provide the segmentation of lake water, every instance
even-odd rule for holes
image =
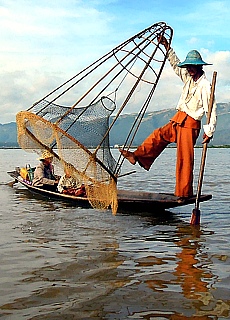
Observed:
[[[17,183],[13,188],[7,184],[12,180],[6,172],[30,162],[32,166],[37,164],[36,155],[19,150],[0,150],[0,255],[1,259],[0,270],[1,285],[0,290],[0,318],[13,320],[24,319],[112,319],[197,319],[201,320],[214,319],[230,319],[230,201],[229,197],[230,185],[230,149],[213,149],[208,149],[202,192],[213,194],[213,199],[200,204],[201,216],[201,224],[198,228],[190,226],[189,221],[194,204],[173,209],[162,215],[155,211],[155,216],[151,217],[120,213],[114,216],[108,211],[102,212],[92,209],[84,209],[66,205],[60,202],[50,201],[34,197],[25,189]],[[155,163],[149,172],[125,163],[127,171],[137,169],[137,173],[120,179],[119,188],[147,190],[158,192],[173,192],[174,183],[175,149],[167,149]],[[200,165],[201,149],[196,149],[195,186]]]

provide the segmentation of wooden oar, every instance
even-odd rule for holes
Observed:
[[[195,208],[193,209],[190,221],[191,226],[192,225],[199,225],[200,223],[200,216],[199,203],[201,192],[205,163],[206,156],[208,143],[204,143],[203,148],[199,175],[197,191],[196,197]],[[218,72],[214,71],[213,76],[211,90],[208,113],[207,118],[207,124],[209,124],[211,116],[214,100],[214,96],[216,80],[217,73]]]
[[[17,180],[13,180],[15,181],[11,181],[7,183],[8,186],[13,187],[14,184],[18,182]]]

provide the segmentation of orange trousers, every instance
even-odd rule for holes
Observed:
[[[134,156],[138,162],[144,169],[149,170],[153,162],[170,143],[177,143],[176,175],[175,196],[182,197],[189,197],[193,195],[193,179],[194,157],[194,146],[199,135],[200,129],[200,121],[195,120],[184,113],[179,110],[169,123],[160,128],[154,130],[134,152]]]

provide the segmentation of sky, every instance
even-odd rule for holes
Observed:
[[[204,0],[183,1],[179,0],[78,0],[14,0],[0,0],[0,107],[0,124],[13,122],[18,111],[28,109],[30,106],[66,80],[122,42],[144,29],[158,22],[166,22],[173,30],[173,36],[172,45],[180,59],[184,60],[190,50],[195,49],[200,52],[204,61],[213,64],[204,68],[207,76],[211,82],[213,71],[217,71],[216,98],[217,103],[230,102],[230,11],[229,0],[218,1]],[[183,85],[172,71],[170,65],[166,62],[160,83],[162,89],[154,98],[156,102],[153,108],[164,109],[176,106]]]

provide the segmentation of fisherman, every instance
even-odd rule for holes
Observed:
[[[78,179],[77,179],[75,174],[74,176],[70,173],[73,172],[74,172],[74,167],[70,164],[66,164],[65,167],[65,172],[63,176],[60,179],[57,187],[58,191],[58,192],[69,195],[85,197],[86,196],[86,192],[84,184]]]
[[[54,168],[52,164],[53,159],[53,155],[47,150],[43,151],[42,156],[39,158],[40,162],[36,168],[34,172],[34,177],[32,183],[33,186],[56,192],[57,190],[58,181],[54,174]]]
[[[181,62],[174,51],[170,46],[167,40],[163,35],[158,36],[158,42],[164,46],[168,55],[167,57],[174,71],[181,79],[184,83],[183,90],[177,106],[177,111],[168,124],[153,131],[135,151],[131,152],[127,150],[119,149],[121,153],[130,163],[134,165],[138,162],[145,170],[149,170],[154,160],[158,157],[168,144],[173,143],[177,143],[176,177],[175,196],[179,197],[178,201],[183,201],[187,198],[193,196],[193,179],[194,157],[194,147],[200,131],[201,125],[201,119],[205,113],[207,116],[211,90],[211,86],[204,73],[203,66],[211,64],[204,62],[199,52],[195,50],[190,51],[187,55],[185,61]],[[202,144],[209,143],[212,138],[216,125],[216,103],[214,102],[210,120],[210,123],[203,126],[204,131]]]

